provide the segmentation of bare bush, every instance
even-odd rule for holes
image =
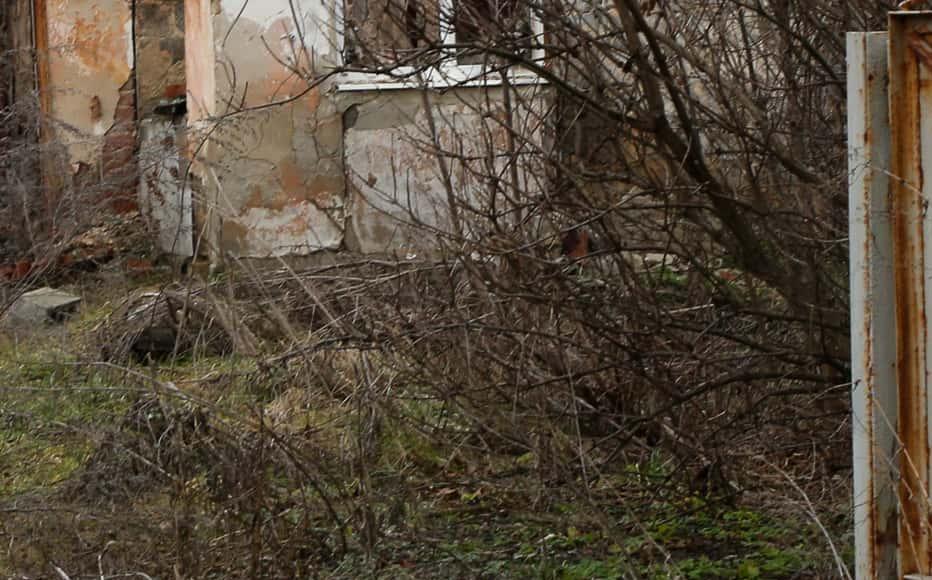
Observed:
[[[575,466],[583,472],[595,449],[606,462],[633,443],[664,443],[705,475],[753,449],[779,453],[803,444],[822,451],[829,472],[848,463],[830,442],[843,447],[848,375],[846,200],[842,31],[880,27],[888,7],[874,3],[619,1],[607,6],[586,3],[522,2],[512,9],[542,22],[544,36],[519,27],[522,40],[515,45],[509,18],[500,19],[452,47],[431,34],[395,53],[365,42],[374,32],[358,35],[359,69],[407,79],[423,91],[422,109],[405,137],[419,151],[434,158],[439,193],[434,212],[406,205],[397,190],[367,188],[360,194],[406,221],[438,260],[425,268],[436,273],[433,286],[412,284],[409,307],[397,306],[389,320],[381,302],[353,318],[367,323],[342,334],[368,336],[377,326],[410,384],[429,384],[433,398],[458,408],[491,438],[526,451],[545,438],[536,428],[558,431],[578,453]],[[485,63],[487,76],[503,86],[476,100],[464,82],[457,104],[480,122],[444,115],[427,70],[465,61]],[[519,69],[534,74],[541,82],[530,86],[509,76]],[[440,14],[441,25],[455,15]]]
[[[847,468],[848,329],[843,30],[879,28],[888,5],[869,2],[618,0],[613,4],[522,0],[497,5],[500,18],[352,2],[347,17],[348,64],[342,69],[408,84],[409,106],[397,132],[397,150],[418,161],[431,195],[411,200],[403,159],[393,167],[393,182],[378,184],[347,166],[351,204],[364,204],[404,225],[400,256],[324,256],[314,268],[257,271],[245,260],[226,279],[150,295],[145,317],[121,326],[141,305],[131,299],[99,336],[124,357],[156,318],[168,329],[166,363],[120,371],[145,397],[121,410],[124,420],[97,444],[77,492],[131,498],[161,489],[170,506],[146,532],[162,539],[148,557],[163,575],[269,577],[308,574],[318,566],[340,567],[361,553],[370,572],[384,565],[384,545],[404,540],[442,552],[442,540],[421,536],[444,516],[441,497],[457,495],[464,511],[482,506],[482,489],[520,495],[521,508],[544,511],[561,501],[604,507],[598,524],[607,537],[621,537],[637,528],[659,497],[730,502],[779,485],[837,500],[834,474]],[[247,361],[248,371],[211,369],[179,386],[174,381],[181,368],[202,356],[233,351]],[[86,484],[110,469],[123,475],[102,491]],[[647,558],[672,559],[659,544],[643,548]],[[440,33],[460,21],[462,32],[451,44]],[[316,87],[323,79],[304,69],[292,71]],[[360,101],[346,115],[368,114]],[[102,537],[72,543],[106,546]],[[74,569],[95,570],[75,556]]]

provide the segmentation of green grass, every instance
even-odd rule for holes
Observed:
[[[104,374],[71,364],[59,352],[17,348],[0,350],[0,499],[24,492],[45,489],[64,480],[82,464],[92,450],[95,433],[99,428],[116,424],[129,404],[130,394]]]
[[[381,577],[408,578],[544,578],[572,580],[638,578],[733,579],[786,579],[801,571],[832,569],[817,526],[799,517],[697,496],[674,482],[672,462],[658,451],[636,464],[610,466],[587,494],[582,481],[547,481],[533,452],[498,451],[484,447],[468,437],[472,424],[437,401],[396,399],[382,421],[366,492],[353,466],[360,409],[329,393],[313,393],[290,370],[261,370],[254,359],[231,356],[190,358],[134,371],[173,383],[210,407],[211,428],[222,425],[247,443],[255,440],[247,421],[235,422],[230,417],[262,417],[299,448],[311,450],[317,483],[332,497],[345,520],[351,551],[343,560],[325,562],[320,574],[334,578]],[[78,471],[95,450],[101,434],[118,429],[133,401],[152,386],[115,368],[77,364],[85,341],[113,305],[104,302],[88,307],[65,327],[18,342],[0,338],[0,503],[28,494],[44,495]],[[146,546],[171,543],[174,527],[179,506],[190,504],[196,525],[191,539],[205,546],[223,545],[219,537],[241,552],[240,536],[225,531],[260,521],[251,514],[235,512],[233,494],[226,500],[212,496],[207,469],[198,465],[174,488],[162,488],[140,496],[120,515],[121,541]],[[279,519],[276,538],[300,538],[292,530],[321,530],[323,536],[333,531],[316,489],[294,472],[271,465],[255,476],[262,478],[265,502],[257,512],[266,523]],[[379,541],[373,561],[364,557],[357,513],[369,501],[379,525]],[[99,543],[105,546],[113,523],[101,517]],[[662,284],[673,286],[683,283],[675,273],[661,273]],[[0,555],[0,577],[17,572]],[[218,551],[217,560],[234,561]],[[49,523],[35,520],[36,530]],[[91,517],[81,525],[96,525]]]
[[[383,548],[389,563],[386,576],[412,574],[422,578],[458,577],[584,579],[651,578],[720,579],[785,579],[807,570],[824,570],[832,564],[825,561],[816,526],[794,518],[782,519],[750,508],[722,506],[696,497],[683,502],[658,502],[634,511],[602,501],[594,505],[576,501],[529,509],[529,498],[515,491],[523,486],[517,479],[500,490],[491,485],[484,487],[481,496],[472,487],[456,493],[433,489],[434,498],[422,494],[419,509],[433,514],[418,519],[420,528],[407,537],[386,538]],[[347,578],[363,573],[359,567],[341,571],[334,577]],[[605,518],[606,512],[630,514],[613,521]],[[556,495],[569,492],[564,488],[550,490]],[[523,487],[530,488],[530,481],[524,481]]]

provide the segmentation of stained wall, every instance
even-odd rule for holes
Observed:
[[[186,96],[185,65],[185,0],[135,0],[135,47],[137,91],[137,117],[146,118],[156,114],[160,104]]]
[[[472,221],[476,212],[487,216],[511,205],[504,198],[513,196],[514,187],[524,193],[538,191],[544,187],[537,148],[543,142],[539,127],[545,92],[540,87],[528,86],[512,89],[513,108],[509,122],[501,87],[492,86],[429,92],[427,102],[421,90],[362,91],[341,95],[342,102],[351,102],[344,115],[345,167],[348,199],[346,245],[351,250],[366,253],[394,253],[404,255],[423,255],[435,251],[438,241],[429,231],[447,232],[462,239],[475,235],[465,222]],[[528,141],[509,142],[506,126],[520,127]],[[505,227],[517,216],[504,214],[498,218]],[[458,208],[459,220],[450,208]]]
[[[47,86],[42,87],[47,96],[48,112],[53,121],[51,132],[57,142],[64,144],[73,175],[81,175],[95,183],[101,181],[109,188],[120,190],[127,188],[126,161],[131,158],[135,142],[134,132],[135,108],[133,79],[134,57],[132,38],[132,15],[129,3],[124,0],[46,0],[47,54]]]
[[[309,254],[324,249],[339,249],[343,240],[345,178],[342,169],[342,137],[339,112],[320,88],[308,90],[309,79],[336,61],[332,31],[321,24],[329,18],[327,8],[318,1],[267,0],[245,4],[238,0],[213,2],[212,21],[215,97],[210,100],[215,113],[212,121],[221,123],[210,135],[208,153],[201,156],[201,169],[211,218],[207,218],[212,242],[227,257],[268,257]]]
[[[67,124],[57,129],[56,136],[66,144],[73,161],[97,165],[105,135],[121,122],[132,121],[135,115],[120,108],[125,88],[131,88],[133,67],[132,16],[129,6],[124,0],[47,0],[46,5],[48,24],[48,59],[49,65],[51,114],[53,118]]]
[[[194,207],[191,231],[205,235],[197,247],[214,259],[265,258],[344,249],[366,252],[394,252],[415,246],[410,217],[441,227],[448,227],[449,188],[438,171],[437,160],[420,146],[428,118],[419,90],[341,92],[338,78],[311,86],[341,60],[335,0],[135,0],[136,23],[133,27],[132,3],[125,0],[47,0],[49,110],[60,122],[55,136],[65,144],[73,173],[89,173],[116,189],[122,184],[134,150],[157,153],[167,142],[169,124],[144,125],[160,103],[184,90],[188,113],[173,141],[192,165],[180,159],[151,177],[143,173],[143,197],[170,190],[183,195],[177,207]],[[476,103],[484,103],[493,115],[500,114],[500,90],[473,87],[434,92],[430,109],[445,142],[468,151],[471,141],[488,145],[489,117]],[[472,196],[483,189],[468,166],[454,168],[451,185],[458,195]],[[505,132],[498,128],[492,141],[493,156],[503,153]],[[173,190],[164,175],[191,180]],[[136,135],[137,119],[146,130]]]

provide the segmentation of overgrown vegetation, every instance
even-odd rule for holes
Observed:
[[[36,265],[4,287],[6,306],[26,288],[54,280],[85,295],[82,311],[63,327],[5,328],[0,356],[0,575],[13,577],[338,578],[791,578],[844,577],[851,564],[848,427],[847,282],[842,31],[881,27],[887,5],[864,2],[618,1],[612,4],[520,1],[513,12],[528,12],[548,30],[545,37],[489,21],[453,48],[426,37],[404,51],[384,51],[364,35],[350,40],[359,57],[348,68],[416,83],[427,119],[406,135],[442,182],[434,220],[399,202],[395,191],[369,191],[407,225],[406,257],[324,255],[306,269],[214,256],[227,270],[207,272],[199,255],[190,268],[124,281],[125,259],[80,275],[57,260],[79,236],[107,222],[93,189],[70,184],[50,207],[20,203],[46,187],[15,155],[35,156],[36,133],[20,133],[20,146],[0,149],[9,252],[25,253]],[[425,83],[428,68],[442,74],[453,53],[498,73],[495,97],[458,103],[482,125],[470,134],[431,107],[438,88]],[[500,69],[522,66],[546,82],[514,85]],[[291,72],[316,87],[323,74],[304,62]],[[17,227],[39,232],[19,249]]]
[[[778,476],[760,485],[722,491],[683,477],[681,460],[661,447],[647,453],[625,450],[625,459],[603,460],[591,436],[568,437],[552,426],[547,444],[495,441],[492,429],[477,425],[474,412],[435,396],[432,385],[404,378],[389,351],[360,350],[341,341],[339,350],[282,354],[271,340],[257,357],[183,354],[161,361],[124,359],[120,364],[98,362],[96,336],[121,313],[120,296],[104,297],[86,288],[89,303],[67,327],[20,331],[0,349],[0,365],[6,384],[2,399],[0,486],[4,499],[2,575],[44,576],[53,565],[72,575],[141,572],[155,578],[178,573],[185,577],[306,577],[355,578],[377,574],[403,577],[630,578],[783,578],[827,574],[836,568],[827,542],[846,543],[846,497],[825,496],[818,512],[835,536],[827,539]],[[227,305],[250,319],[249,281],[242,282]],[[586,472],[575,466],[578,443],[586,446]],[[307,315],[304,301],[295,301],[292,319]],[[266,281],[291,279],[282,272],[262,275]]]

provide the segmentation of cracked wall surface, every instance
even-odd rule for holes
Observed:
[[[509,153],[502,88],[463,87],[452,91],[431,93],[428,108],[420,90],[400,90],[354,93],[345,97],[355,102],[345,114],[345,169],[348,185],[347,249],[366,253],[398,253],[409,256],[435,251],[436,239],[424,233],[433,229],[455,233],[449,210],[450,204],[490,213],[495,205],[490,196],[501,195],[495,188],[510,188],[514,178],[522,192],[540,191],[545,172],[537,165],[535,152],[526,146]],[[541,138],[534,125],[539,124],[542,95],[538,88],[527,87],[516,92],[513,123],[535,142]],[[449,189],[443,177],[435,147],[440,147],[450,178]],[[496,183],[491,182],[489,175],[497,175]],[[469,236],[471,232],[463,231],[458,235]],[[428,122],[428,109],[434,121]]]
[[[103,136],[118,123],[118,107],[121,97],[121,88],[131,81],[134,63],[131,39],[132,21],[130,8],[124,0],[47,0],[47,15],[50,85],[47,89],[51,94],[51,115],[69,126],[59,128],[56,135],[67,144],[70,156],[76,162],[93,163],[99,155]]]
[[[186,91],[185,76],[185,0],[135,0],[135,48],[138,108],[137,117],[144,118],[151,116],[162,102],[185,96]]]
[[[447,191],[437,171],[436,158],[421,147],[427,118],[418,90],[340,92],[332,79],[310,89],[312,81],[340,62],[335,3],[331,0],[47,0],[48,33],[48,110],[56,121],[54,137],[65,145],[75,180],[103,183],[106,191],[117,193],[138,186],[144,207],[193,208],[193,216],[164,221],[207,234],[201,248],[215,258],[265,258],[342,249],[383,254],[428,245],[407,227],[411,220],[446,228]],[[432,92],[431,115],[438,121],[442,142],[465,152],[492,131],[495,148],[504,148],[503,131],[489,126],[489,115],[500,115],[501,89],[473,87]],[[463,165],[452,172],[456,194],[469,197],[482,190],[473,171]],[[187,108],[166,115],[163,105],[185,94]],[[133,161],[134,152],[156,159],[152,168]],[[159,245],[178,249],[164,239]]]
[[[133,82],[134,58],[132,39],[132,16],[130,5],[124,0],[46,0],[47,54],[47,85],[41,88],[45,91],[54,139],[64,146],[74,181],[80,185],[102,187],[104,193],[130,200],[134,186],[133,152],[135,147],[135,94]]]
[[[327,12],[320,2],[294,1],[294,14],[289,0],[268,0],[261,3],[224,0],[214,3],[212,20],[215,56],[216,116],[223,121],[210,140],[211,148],[205,164],[215,189],[213,210],[218,214],[213,242],[226,254],[235,257],[266,257],[307,254],[324,249],[338,249],[343,241],[344,183],[342,167],[342,136],[339,111],[318,89],[308,90],[308,77],[334,60],[331,37],[322,28]]]

